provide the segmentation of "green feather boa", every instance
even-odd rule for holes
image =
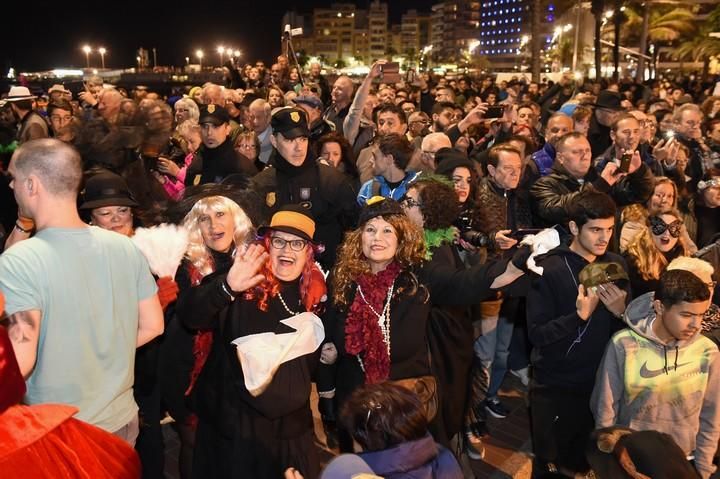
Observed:
[[[456,236],[456,228],[451,226],[451,227],[445,229],[429,230],[424,230],[424,238],[426,247],[425,260],[431,260],[435,249],[445,243],[454,243]]]

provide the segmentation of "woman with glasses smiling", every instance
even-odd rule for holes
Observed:
[[[253,162],[258,171],[261,171],[266,165],[259,160],[259,155],[261,146],[260,141],[256,133],[252,130],[239,133],[236,138],[234,144],[234,148],[236,152],[244,156]]]
[[[212,284],[206,307],[217,309],[227,308],[226,315],[185,314],[182,319],[187,328],[213,330],[212,346],[207,361],[198,378],[191,398],[198,421],[192,477],[215,478],[241,477],[262,479],[281,476],[290,465],[307,477],[318,477],[320,463],[315,444],[310,399],[312,378],[319,361],[326,359],[326,351],[320,351],[325,329],[315,313],[319,311],[326,294],[324,276],[314,264],[314,255],[318,248],[313,242],[315,223],[308,210],[298,205],[286,205],[274,214],[269,225],[259,228],[260,241],[236,252],[228,271],[203,281]]]

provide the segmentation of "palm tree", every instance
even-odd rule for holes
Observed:
[[[686,35],[678,46],[672,50],[673,56],[680,60],[689,60],[694,62],[703,61],[703,80],[707,77],[709,69],[710,58],[714,56],[720,55],[720,39],[710,36],[710,33],[720,30],[720,5],[709,15],[707,20],[700,29],[696,30],[689,35]]]

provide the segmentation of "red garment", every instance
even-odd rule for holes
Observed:
[[[389,289],[401,271],[400,265],[396,262],[392,262],[386,269],[375,275],[368,273],[361,274],[355,281],[361,289],[365,299],[357,291],[347,314],[345,326],[345,348],[348,354],[361,355],[365,375],[365,382],[369,384],[377,383],[388,379],[390,372],[390,359],[387,346],[375,312],[381,315],[389,293]]]
[[[179,289],[177,283],[170,277],[161,277],[157,279],[158,293],[158,297],[163,311],[166,310],[168,305],[174,302],[177,298]]]
[[[73,418],[78,408],[64,405],[46,404],[31,406],[12,406],[0,415],[0,476],[4,479],[32,479],[49,478],[96,479],[100,478],[131,479],[140,478],[140,462],[134,449],[123,440],[101,429]]]

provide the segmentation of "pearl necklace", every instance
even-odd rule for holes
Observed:
[[[278,296],[285,310],[292,316],[296,316],[296,315],[300,314],[300,313],[292,311],[287,305],[282,296],[281,292],[278,291]]]
[[[388,357],[390,359],[391,350],[390,331],[390,304],[394,289],[394,280],[388,290],[387,298],[382,311],[379,314],[366,299],[360,285],[359,284],[357,290],[361,298],[369,308],[373,314],[377,316],[378,320],[378,324],[381,330],[384,342],[386,346]],[[357,357],[363,372],[365,372],[365,367],[359,354]]]

